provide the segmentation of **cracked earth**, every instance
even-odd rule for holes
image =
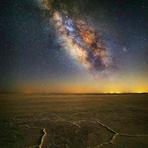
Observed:
[[[5,110],[5,114],[0,122],[1,132],[0,134],[1,138],[0,144],[4,147],[35,148],[148,148],[148,121],[147,115],[148,111],[146,101],[148,104],[147,95],[145,96],[128,96],[129,98],[126,96],[112,96],[63,96],[41,96],[25,96],[23,100],[19,102],[19,100],[22,96],[16,100],[11,101],[9,98],[9,104],[6,101],[5,108],[9,106],[9,110]],[[7,111],[11,110],[11,112]]]
[[[92,146],[91,145],[88,141],[90,140],[89,138],[89,134],[95,135],[95,134],[100,132],[98,130],[97,132],[97,127],[95,132],[93,132],[93,130],[88,134],[86,135],[87,137],[87,144],[85,144],[85,147],[88,148],[98,148],[103,147],[107,145],[109,146],[114,144],[117,138],[118,137],[122,136],[123,137],[148,137],[148,134],[146,135],[137,134],[133,135],[125,133],[120,133],[116,131],[110,127],[106,125],[99,120],[89,121],[85,120],[73,121],[67,121],[61,117],[58,117],[63,120],[62,121],[55,121],[57,122],[52,121],[55,125],[58,124],[62,124],[59,122],[62,122],[63,125],[65,121],[65,127],[62,128],[64,128],[69,125],[69,126],[73,126],[77,128],[75,128],[75,133],[77,133],[79,131],[83,130],[83,124],[85,124],[87,125],[88,123],[92,125],[91,126],[95,127],[96,125],[96,123],[107,131],[112,135],[109,139],[101,143],[97,143],[96,145]],[[45,139],[51,140],[47,138],[49,128],[45,129],[45,128],[42,129],[42,135],[40,141],[38,145],[28,146],[28,148],[39,147],[39,148],[48,147],[61,147],[70,148],[72,143],[70,142],[69,137],[64,136],[60,135],[58,135],[56,136],[64,140],[62,144],[64,146],[56,145],[56,143],[49,142],[48,145],[45,141]],[[28,128],[37,128],[39,127],[35,127],[25,126]],[[91,127],[87,127],[88,130]],[[77,136],[77,134],[76,134],[72,136]],[[52,133],[52,138],[54,137]],[[66,130],[70,130],[72,129],[68,129]],[[49,135],[51,134],[50,132]],[[83,138],[82,141],[83,143]],[[53,129],[53,126],[52,127]],[[99,136],[98,137],[99,139]],[[97,139],[96,140],[97,142]]]

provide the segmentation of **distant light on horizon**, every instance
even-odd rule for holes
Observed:
[[[45,0],[21,1],[18,0],[13,2],[3,3],[1,11],[2,23],[1,27],[2,33],[0,55],[0,92],[13,92],[36,93],[119,93],[141,93],[148,92],[148,53],[147,46],[148,48],[147,25],[147,18],[146,7],[142,7],[147,3],[140,1],[130,1],[128,2],[122,1],[123,7],[121,7],[120,1],[115,0],[111,1],[107,0],[99,1],[78,1]],[[129,8],[133,11],[129,14]]]

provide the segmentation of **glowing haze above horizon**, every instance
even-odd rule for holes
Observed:
[[[146,0],[126,1],[128,0],[88,0],[84,1],[80,0],[32,0],[34,1],[26,0],[22,1],[18,0],[7,0],[1,4],[0,14],[1,18],[0,26],[1,31],[0,52],[0,92],[12,92],[35,93],[113,93],[136,92],[140,93],[144,92],[148,92],[148,25],[147,19],[148,7]]]

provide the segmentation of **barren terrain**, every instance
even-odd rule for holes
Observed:
[[[108,95],[40,95],[5,94],[4,94],[0,94],[0,144],[2,148],[31,148],[35,147],[42,148],[111,148],[148,148],[148,95],[144,94],[136,94]]]

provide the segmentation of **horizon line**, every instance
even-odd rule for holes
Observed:
[[[0,92],[0,94],[24,94],[28,95],[26,94],[30,95],[34,95],[32,94],[36,95],[34,94],[43,95],[98,95],[113,94],[148,94],[148,92],[97,92],[99,93],[95,92],[90,92],[86,93],[88,92],[84,93],[78,92],[79,93],[72,92],[74,93],[69,93],[55,92],[48,92],[50,93],[42,92],[38,92],[40,93],[36,92],[29,93],[21,92],[12,92],[2,91],[4,92]]]

